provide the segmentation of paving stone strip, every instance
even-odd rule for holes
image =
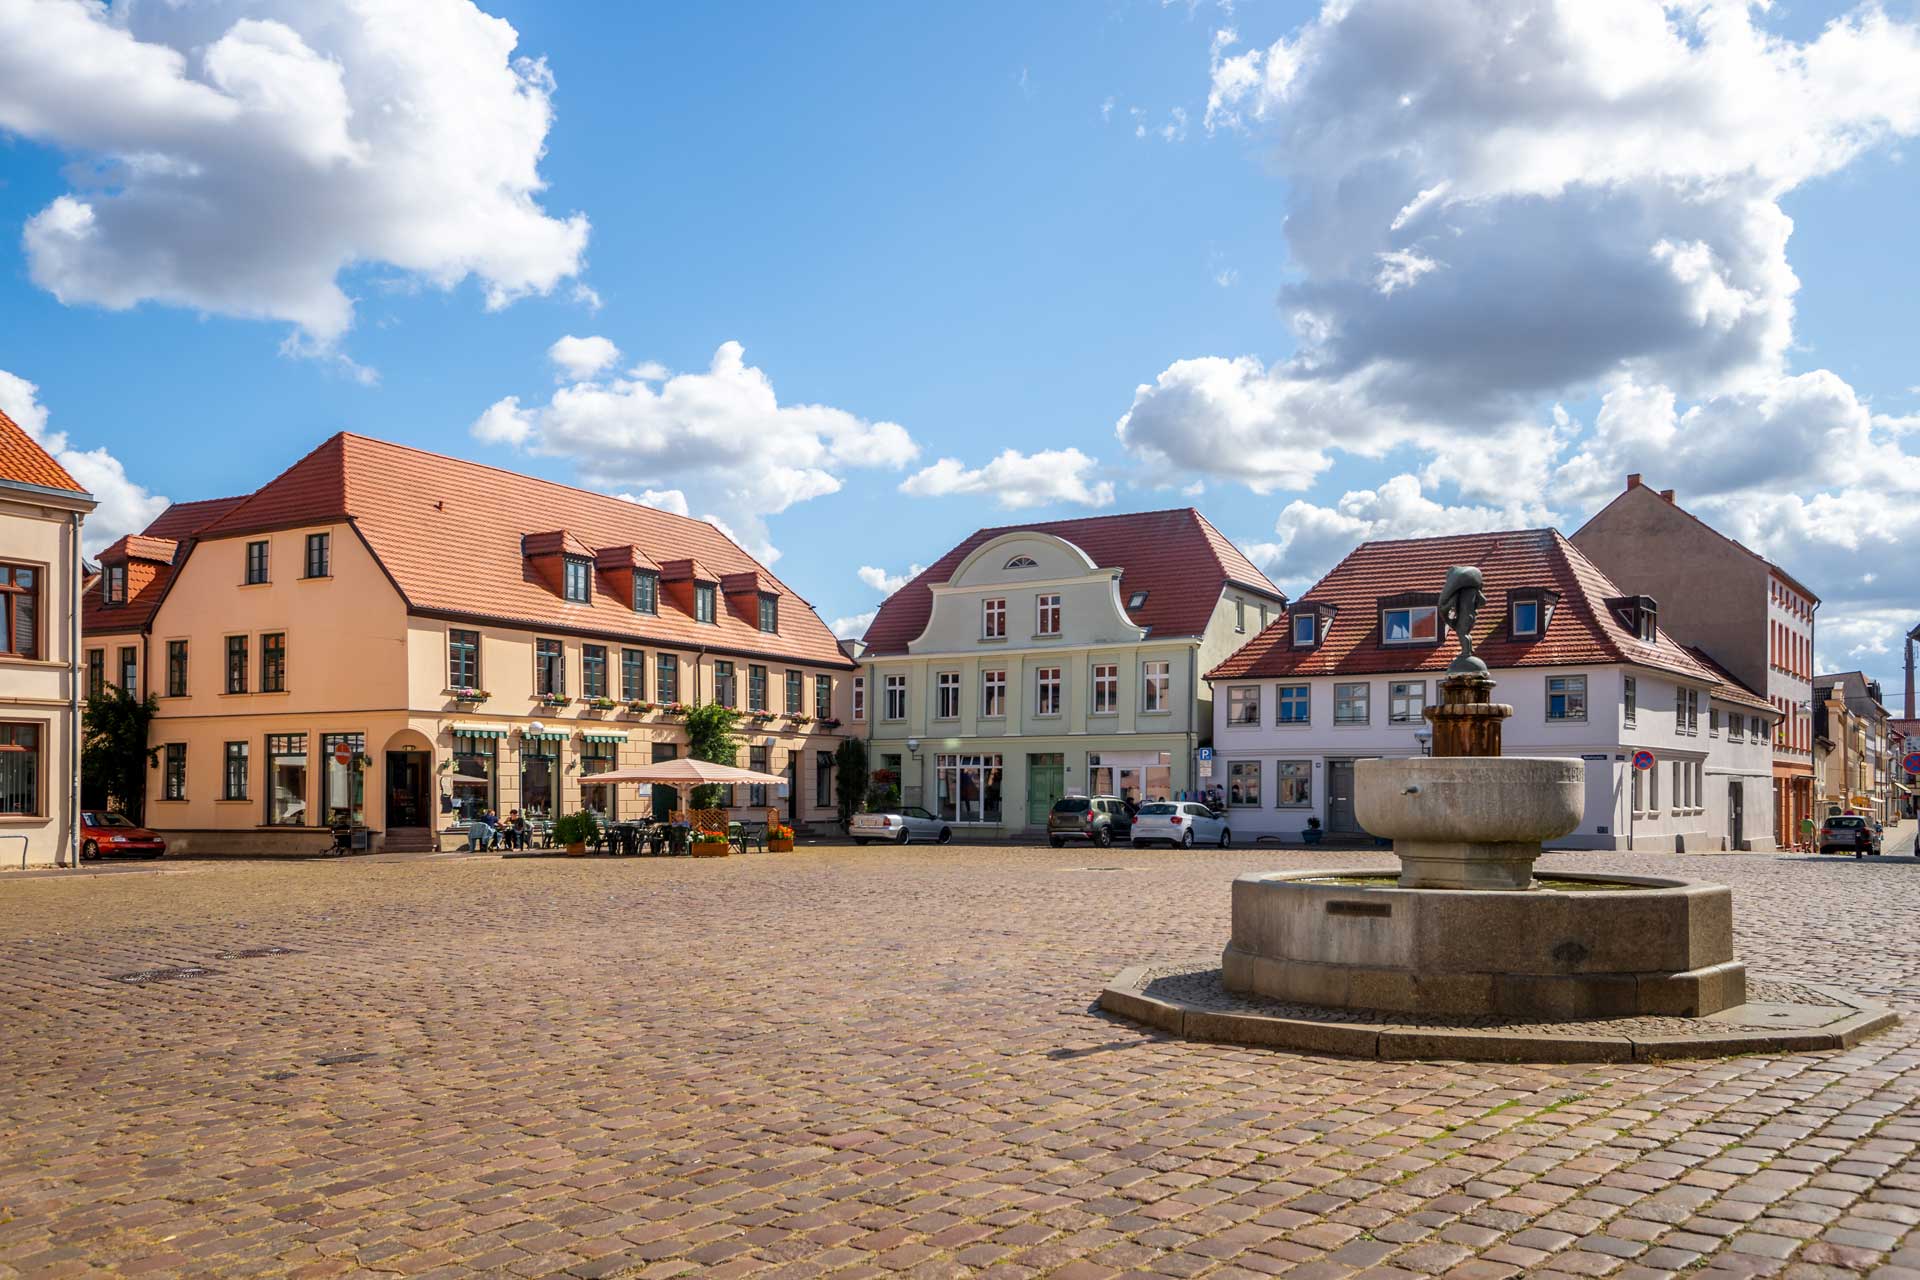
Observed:
[[[1103,982],[1139,955],[1218,960],[1234,873],[1316,865],[1273,850],[1128,858],[1126,874],[1087,874],[1084,850],[823,848],[752,858],[584,863],[449,859],[407,865],[195,863],[193,876],[0,881],[0,1274],[1067,1277],[1920,1276],[1920,929],[1920,882],[1907,866],[1752,856],[1591,855],[1582,868],[1714,878],[1734,886],[1741,952],[1767,974],[1861,991],[1899,1009],[1909,1021],[1848,1051],[1691,1062],[1556,1066],[1355,1060],[1177,1041],[1089,1010]],[[208,965],[217,976],[133,984],[114,975]]]

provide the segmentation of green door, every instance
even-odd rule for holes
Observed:
[[[1065,774],[1064,754],[1059,753],[1028,754],[1027,766],[1028,826],[1044,828],[1054,803],[1064,796]]]

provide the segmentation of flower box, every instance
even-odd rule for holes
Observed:
[[[726,835],[703,831],[695,833],[690,843],[690,852],[697,857],[706,857],[727,856],[730,852],[730,845]]]
[[[491,694],[487,691],[470,687],[448,689],[448,694],[454,701],[469,704],[478,704],[487,701]]]
[[[661,708],[662,713],[671,718],[683,718],[688,714],[690,709],[686,704],[675,703]]]
[[[794,847],[794,832],[792,828],[782,825],[777,825],[768,829],[766,846],[769,852],[791,852]]]
[[[627,704],[627,709],[631,712],[638,714],[645,714],[655,710],[655,704],[645,701],[634,701]]]
[[[818,722],[821,728],[829,730],[834,730],[841,727],[841,721],[836,718],[823,718]]]
[[[619,705],[615,700],[609,697],[596,697],[588,701],[588,706],[595,710],[613,710]]]
[[[570,697],[563,695],[541,695],[535,699],[541,706],[551,708],[559,708],[567,706],[572,701]]]

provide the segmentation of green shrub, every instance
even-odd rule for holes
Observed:
[[[576,813],[562,816],[554,821],[552,831],[553,838],[556,844],[567,845],[590,842],[598,832],[597,818],[589,810]]]

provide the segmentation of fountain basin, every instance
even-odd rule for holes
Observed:
[[[1400,884],[1404,888],[1524,890],[1531,885],[1533,863],[1541,854],[1541,843],[1576,830],[1584,813],[1586,777],[1583,762],[1561,758],[1483,757],[1359,760],[1355,772],[1355,808],[1362,827],[1376,836],[1391,838],[1402,865]]]
[[[1558,879],[1585,885],[1580,893],[1535,889],[1431,889],[1331,883],[1338,879],[1378,877],[1378,870],[1314,871],[1241,874],[1232,885],[1232,936],[1223,956],[1223,983],[1228,989],[1313,1005],[1417,1013],[1536,1018],[1551,1020],[1640,1015],[1702,1016],[1745,1002],[1745,966],[1733,957],[1731,892],[1726,887],[1678,879],[1555,872]],[[1470,759],[1430,763],[1489,763]]]

